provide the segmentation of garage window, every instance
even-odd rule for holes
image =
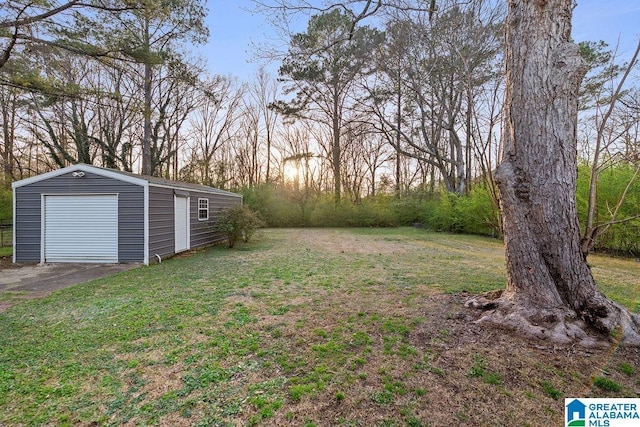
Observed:
[[[198,201],[198,218],[200,221],[204,221],[209,219],[209,199],[205,198],[199,198]]]

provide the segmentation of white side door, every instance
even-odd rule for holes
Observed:
[[[175,231],[175,253],[181,252],[189,249],[189,199],[190,198],[176,195],[174,197],[174,213],[175,223],[174,227]]]

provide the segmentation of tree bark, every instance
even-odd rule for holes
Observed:
[[[148,176],[152,176],[154,171],[154,167],[152,159],[151,140],[152,126],[151,122],[152,108],[152,82],[153,74],[151,60],[149,57],[151,51],[150,32],[150,18],[145,14],[144,21],[144,46],[147,56],[144,63],[144,71],[143,92],[144,96],[143,117],[142,163],[142,175]]]
[[[152,66],[148,63],[144,63],[144,81],[143,85],[144,99],[143,124],[142,158],[142,174],[148,176],[152,176],[154,171],[152,159],[151,140],[152,126],[151,121],[152,109],[151,105],[152,101]]]
[[[17,104],[17,94],[7,88],[3,88],[3,92],[0,96],[0,107],[2,118],[2,123],[3,145],[0,150],[2,156],[3,170],[3,184],[7,189],[11,189],[11,184],[14,180],[14,147],[16,126]]]
[[[396,119],[395,146],[396,153],[395,166],[395,176],[396,182],[395,186],[396,198],[400,199],[402,192],[402,176],[401,172],[402,160],[401,148],[402,138],[402,91],[399,83],[395,86],[397,87],[396,100],[397,104]],[[398,81],[400,81],[400,72],[398,72]]]
[[[625,309],[609,300],[598,290],[580,246],[580,231],[576,207],[577,147],[576,133],[579,85],[587,70],[576,45],[570,42],[572,0],[509,0],[506,35],[506,89],[504,135],[504,157],[497,170],[496,178],[500,191],[507,270],[507,285],[499,299],[493,301],[473,300],[470,305],[489,309],[479,321],[517,329],[527,334],[564,344],[577,342],[586,346],[601,345],[619,333],[627,343],[640,343],[639,320]]]
[[[340,116],[341,112],[340,105],[340,96],[337,89],[338,85],[334,85],[333,103],[332,130],[332,161],[334,180],[334,200],[336,205],[340,204],[341,198],[341,140],[340,142],[341,135]]]

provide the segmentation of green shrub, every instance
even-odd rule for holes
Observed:
[[[501,233],[497,206],[493,203],[489,189],[484,185],[477,185],[472,188],[469,194],[462,197],[458,197],[456,201],[455,212],[461,229],[464,233],[497,236]]]
[[[257,230],[265,224],[259,217],[257,213],[244,205],[236,205],[223,211],[214,226],[214,229],[225,234],[227,238],[229,248],[233,248],[238,241],[242,240],[248,243]]]
[[[422,220],[417,221],[435,231],[485,235],[497,237],[501,234],[498,210],[492,199],[489,189],[484,185],[475,185],[468,194],[461,195],[443,190],[424,200],[420,205]]]
[[[360,207],[359,211],[362,224],[369,227],[393,227],[401,224],[392,205],[392,199],[388,197],[381,197],[383,196],[365,200]]]
[[[297,189],[275,184],[265,184],[243,190],[245,204],[258,212],[269,227],[363,227],[410,226],[418,223],[429,229],[436,231],[497,236],[501,235],[499,213],[492,199],[490,189],[478,180],[468,194],[460,195],[448,192],[443,188],[432,191],[421,187],[401,195],[381,194],[374,197],[366,197],[356,203],[346,197],[337,205],[331,193],[308,189]],[[603,223],[633,178],[635,170],[633,165],[619,163],[601,172],[599,179],[597,217]],[[597,239],[596,250],[605,250],[636,255],[640,254],[640,217],[630,221],[614,225]],[[589,168],[587,164],[581,164],[578,169],[577,202],[581,225],[585,222],[588,196]],[[620,208],[618,219],[632,217],[637,214],[640,203],[640,178],[629,187],[625,203]]]
[[[410,226],[418,223],[423,224],[425,223],[425,201],[422,197],[416,196],[411,197],[406,197],[396,198],[390,201],[388,201],[397,225],[406,226]]]
[[[331,195],[325,195],[318,199],[310,211],[309,220],[305,225],[309,225],[315,227],[388,227],[398,225],[395,215],[394,210],[389,201],[375,198],[371,199],[365,199],[357,203],[347,200],[343,200],[337,205]]]
[[[343,202],[339,204],[336,204],[332,196],[328,194],[320,197],[315,205],[313,210],[310,212],[309,223],[308,225],[315,227],[340,227],[355,226],[355,210],[353,205],[349,202]]]
[[[388,194],[381,194],[354,202],[345,197],[340,203],[336,204],[332,194],[306,190],[298,190],[272,184],[265,184],[261,186],[243,189],[244,203],[259,213],[269,227],[372,227],[409,226],[419,223],[432,230],[449,232],[478,234],[496,236],[500,234],[497,209],[493,203],[489,190],[483,185],[475,186],[468,195],[459,195],[445,191],[431,193],[418,189],[400,197]]]
[[[635,166],[627,163],[616,163],[601,171],[598,178],[596,213],[596,222],[605,223],[611,220],[610,212],[614,210],[623,194],[627,191],[625,199],[618,212],[616,221],[637,216],[640,203],[640,179],[634,178]],[[595,249],[600,250],[618,252],[634,255],[640,254],[640,219],[636,219],[612,225],[609,229],[596,239]],[[590,168],[588,164],[583,163],[578,166],[577,192],[576,196],[580,222],[583,227],[586,222],[589,192]]]
[[[269,184],[264,184],[257,187],[242,189],[244,204],[258,212],[267,225],[271,227],[297,227],[308,226],[310,213],[314,208],[316,196],[310,192],[298,191]]]
[[[427,223],[434,231],[440,231],[456,233],[457,232],[463,232],[462,227],[458,220],[457,213],[455,207],[460,196],[454,193],[446,192],[442,192],[428,203],[429,204]]]

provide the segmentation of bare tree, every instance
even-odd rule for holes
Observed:
[[[100,145],[100,164],[105,167],[124,170],[129,172],[133,171],[133,159],[135,144],[135,123],[139,113],[136,107],[137,93],[137,85],[129,77],[127,71],[119,67],[102,67],[89,76],[90,81],[88,85],[97,94],[105,94],[96,101],[97,126],[99,131],[98,141]]]
[[[604,151],[608,149],[618,137],[623,135],[626,132],[621,132],[614,137],[609,139],[605,138],[605,134],[612,118],[617,103],[623,95],[623,88],[628,77],[635,65],[640,51],[640,41],[639,41],[631,60],[624,71],[613,93],[608,96],[608,103],[604,111],[600,111],[599,105],[597,105],[595,119],[597,128],[595,138],[595,146],[593,150],[593,155],[589,188],[589,194],[585,229],[581,246],[585,257],[593,248],[599,235],[607,231],[613,223],[618,221],[617,214],[622,204],[626,195],[626,190],[617,204],[616,208],[612,211],[610,220],[605,223],[597,223],[596,217],[597,194],[599,173],[603,165],[600,160],[600,158]],[[633,119],[627,124],[632,127],[634,121]],[[638,116],[634,117],[637,121]]]
[[[44,69],[46,77],[62,86],[68,87],[63,96],[33,93],[31,97],[32,101],[30,106],[37,114],[40,123],[33,123],[35,133],[40,142],[47,148],[49,155],[56,167],[62,167],[76,163],[83,163],[92,164],[97,156],[99,144],[98,139],[99,133],[95,124],[96,116],[93,99],[89,96],[84,96],[80,89],[86,81],[88,76],[93,74],[96,70],[87,58],[70,56],[58,51],[54,51],[46,56],[48,62]]]
[[[238,87],[236,82],[228,77],[217,76],[204,83],[204,90],[201,103],[189,120],[192,130],[189,145],[189,152],[182,177],[201,182],[208,186],[220,181],[216,175],[220,170],[218,166],[227,161],[217,156],[220,149],[226,144],[233,139],[238,130],[238,122],[241,117],[242,100],[244,93],[244,87]]]
[[[252,187],[260,182],[261,170],[261,111],[259,107],[254,104],[248,103],[246,97],[243,103],[241,117],[239,120],[239,129],[238,136],[232,141],[233,149],[235,153],[236,172],[235,177],[242,185],[246,185]],[[268,153],[271,149],[269,143]]]
[[[380,89],[373,89],[374,110],[382,122],[382,129],[394,136],[391,140],[398,154],[418,156],[421,161],[429,164],[439,172],[440,178],[449,191],[463,193],[471,181],[474,128],[473,119],[478,109],[475,105],[478,96],[486,83],[494,80],[499,76],[497,59],[500,48],[499,31],[502,15],[501,9],[484,2],[474,2],[460,6],[454,1],[444,1],[445,11],[433,14],[430,10],[398,13],[388,24],[389,41],[378,67],[389,84]],[[394,105],[393,114],[389,114],[388,101]]]
[[[389,161],[391,156],[387,151],[389,147],[383,139],[382,135],[366,122],[352,124],[344,134],[345,144],[343,154],[344,171],[342,180],[353,201],[358,202],[365,196],[374,197],[376,193],[379,169]]]
[[[371,53],[382,40],[382,33],[367,27],[354,29],[352,25],[353,16],[335,9],[329,12],[313,16],[310,20],[306,33],[296,34],[292,36],[288,53],[280,69],[280,74],[289,79],[290,86],[286,87],[289,93],[295,92],[295,98],[290,102],[281,101],[273,105],[278,111],[287,116],[309,119],[323,123],[331,129],[331,154],[329,158],[333,169],[334,185],[334,199],[339,203],[341,195],[341,137],[348,121],[349,99],[354,83],[359,76],[366,74]]]
[[[272,147],[277,123],[277,113],[269,106],[275,102],[280,88],[278,81],[274,78],[268,75],[264,69],[260,68],[256,76],[255,84],[249,88],[249,93],[257,110],[260,117],[259,121],[261,125],[259,133],[261,139],[264,139],[264,144],[266,152],[265,167],[265,182],[271,182]]]
[[[154,135],[157,131],[152,125],[153,105],[153,88],[157,77],[153,75],[161,65],[171,62],[170,67],[176,68],[175,64],[185,59],[179,54],[181,41],[199,45],[204,42],[208,36],[208,30],[204,26],[205,6],[201,0],[179,0],[167,3],[155,0],[141,2],[131,13],[110,13],[103,15],[102,32],[110,34],[105,39],[105,43],[120,52],[120,59],[139,64],[142,69],[140,73],[143,99],[142,175],[153,175],[156,171],[153,163],[158,161],[158,150],[153,151],[152,146]],[[163,112],[154,111],[159,115]]]
[[[279,136],[275,147],[279,154],[279,172],[281,185],[285,188],[291,189],[289,195],[299,208],[305,221],[309,220],[312,207],[322,190],[322,182],[326,180],[327,170],[326,166],[327,162],[322,162],[315,150],[315,137],[311,123],[300,122],[293,126],[287,126]]]
[[[16,161],[14,154],[16,141],[20,120],[19,113],[22,96],[19,89],[4,86],[0,86],[0,114],[1,120],[0,124],[2,132],[2,144],[0,144],[0,158],[3,176],[2,179],[3,185],[9,188],[11,183],[16,177],[15,173]]]

